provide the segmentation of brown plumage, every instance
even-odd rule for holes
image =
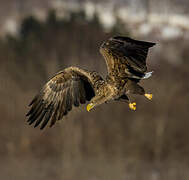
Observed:
[[[142,79],[150,77],[152,73],[144,73],[147,71],[146,60],[148,49],[156,44],[154,43],[134,40],[127,37],[118,36],[109,39],[102,44],[100,48],[101,53],[105,59],[108,70],[108,74],[105,81],[97,72],[85,70],[75,67],[69,67],[58,73],[46,83],[39,93],[34,98],[30,104],[31,108],[27,114],[28,118],[28,122],[30,125],[34,123],[34,127],[39,125],[42,130],[46,126],[49,121],[50,128],[55,124],[57,120],[61,120],[72,108],[73,105],[77,107],[81,104],[87,103],[85,101],[90,101],[87,107],[88,111],[97,105],[114,100],[118,100],[128,102],[131,109],[136,110],[136,103],[131,103],[127,95],[128,93],[145,95],[149,99],[153,98],[151,94],[146,94],[143,88],[137,84]]]

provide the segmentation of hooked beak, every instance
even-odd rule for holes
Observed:
[[[94,106],[94,105],[95,104],[92,103],[88,104],[86,110],[87,108],[88,113]]]

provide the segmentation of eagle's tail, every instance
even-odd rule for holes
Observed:
[[[145,73],[145,74],[142,78],[142,79],[146,79],[152,76],[153,71],[151,72],[149,72]]]

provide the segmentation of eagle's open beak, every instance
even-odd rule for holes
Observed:
[[[94,105],[95,104],[92,103],[88,104],[86,110],[87,108],[88,113],[94,106]]]

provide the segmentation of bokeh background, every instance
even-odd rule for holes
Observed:
[[[189,179],[189,67],[189,0],[183,0],[98,0],[89,1],[81,0],[52,0],[0,0],[0,7],[0,179],[7,180],[89,180],[174,180],[185,180]],[[154,74],[151,78],[141,83],[147,91],[154,94],[153,101],[149,101],[143,97],[134,96],[130,97],[137,102],[137,111],[133,112],[129,109],[127,104],[119,103],[104,104],[89,113],[85,110],[85,105],[80,108],[76,108],[59,123],[52,128],[47,128],[42,131],[37,128],[35,129],[27,124],[25,115],[28,110],[28,104],[44,83],[57,72],[71,65],[98,71],[105,77],[107,73],[105,62],[99,53],[99,47],[102,42],[113,35],[121,35],[130,36],[137,39],[157,42],[156,46],[150,49],[147,62],[149,71],[153,70]]]

